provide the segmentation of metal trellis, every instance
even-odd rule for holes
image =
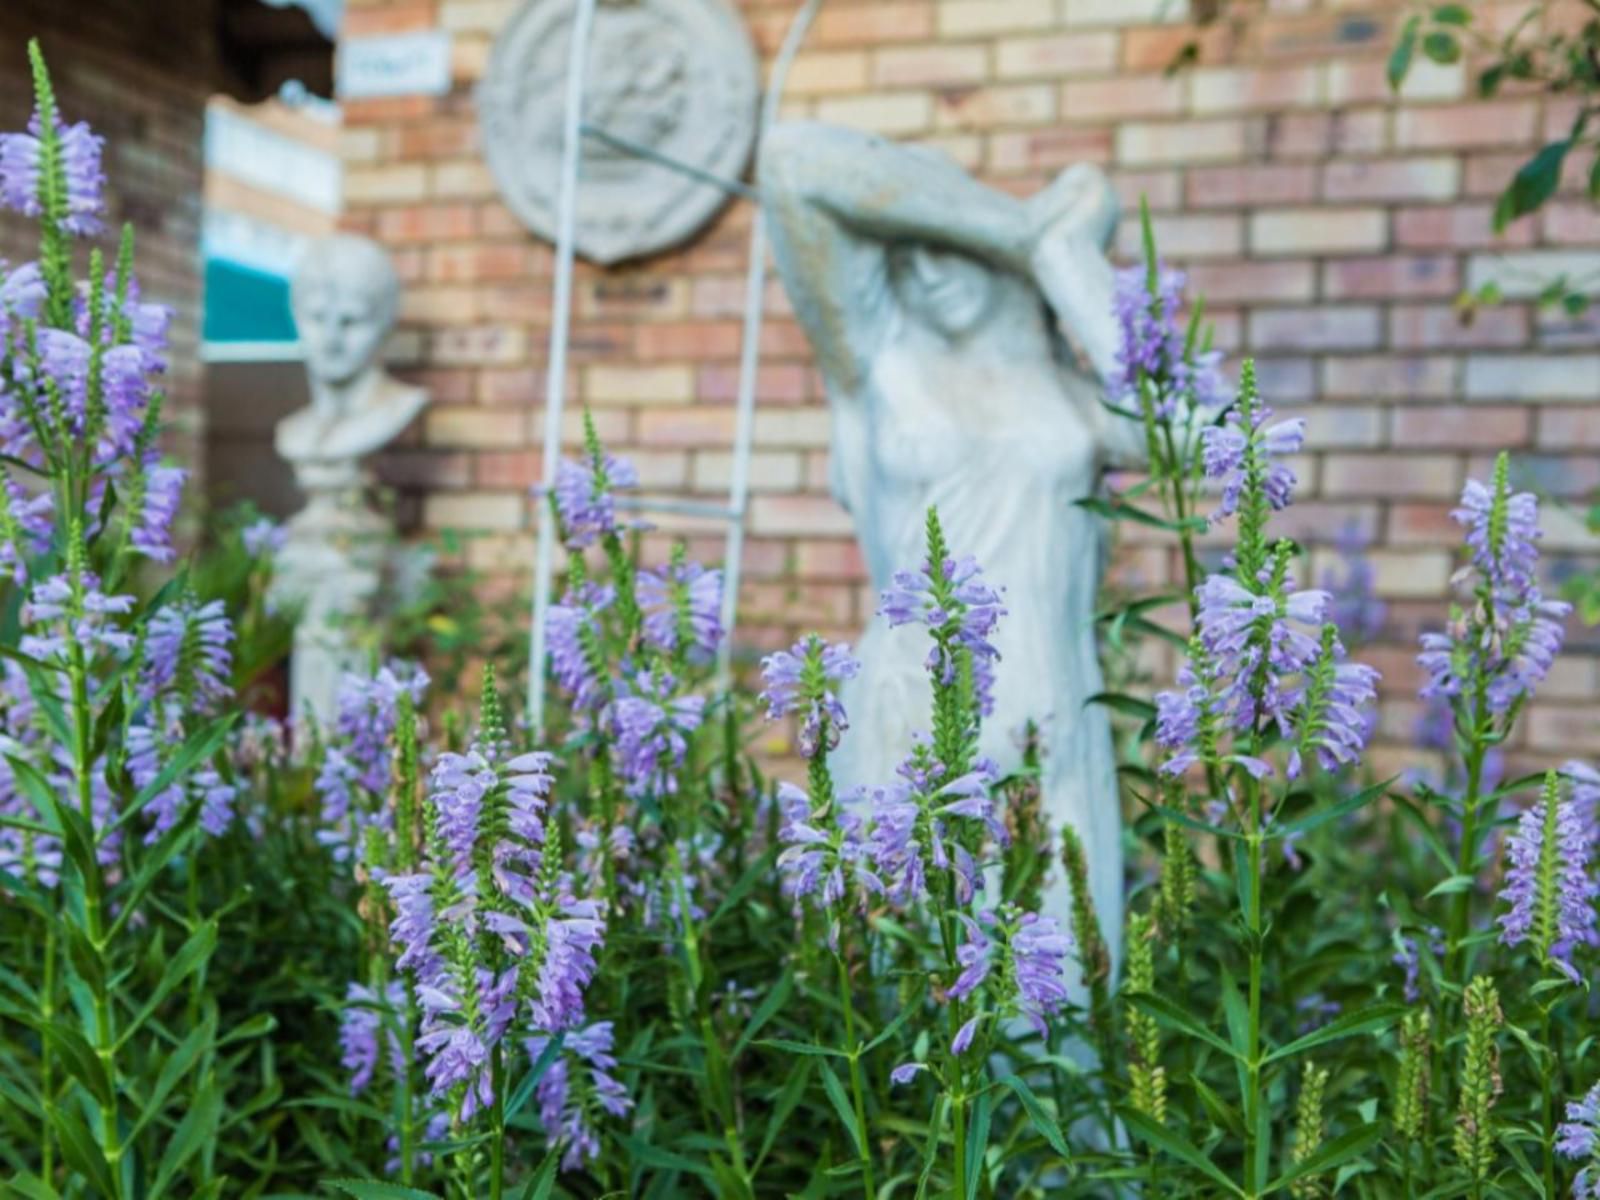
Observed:
[[[702,170],[584,122],[582,110],[596,0],[575,0],[566,86],[559,185],[553,312],[548,354],[542,478],[547,487],[553,482],[560,455],[571,317],[576,215],[582,140],[585,136],[683,174],[756,205],[750,233],[731,476],[726,504],[660,497],[619,497],[619,506],[632,510],[709,518],[727,523],[721,616],[724,633],[716,665],[716,688],[723,693],[731,683],[731,648],[737,613],[749,488],[749,469],[766,274],[766,231],[758,188]],[[529,719],[535,735],[543,735],[546,629],[552,582],[556,530],[550,504],[540,504],[535,564],[529,685]],[[822,2],[806,0],[791,23],[773,63],[761,104],[756,136],[758,142],[776,118],[788,70]]]

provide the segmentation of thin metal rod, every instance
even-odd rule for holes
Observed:
[[[603,129],[585,123],[580,130],[584,135],[640,158],[657,164],[736,196],[753,201],[758,199],[757,190],[744,183],[721,176],[664,154],[649,147]]]
[[[732,521],[742,518],[743,513],[725,504],[687,499],[619,494],[613,497],[613,503],[618,510],[637,512],[652,512],[675,515],[696,516]]]
[[[755,395],[758,376],[766,278],[765,212],[758,202],[752,223],[748,259],[732,467],[728,508],[741,516],[730,525],[725,546],[721,622],[725,634],[717,652],[716,691],[726,695],[732,684],[732,637],[736,619],[744,547]],[[762,103],[757,133],[757,153],[768,129],[775,122],[789,69],[819,9],[821,0],[807,0],[792,21],[773,64]]]
[[[570,39],[559,194],[552,324],[549,339],[542,477],[544,487],[552,487],[560,455],[567,354],[571,317],[577,195],[581,142],[582,107],[589,45],[596,0],[575,0]],[[542,739],[544,724],[546,621],[550,600],[555,534],[554,515],[547,499],[540,500],[535,570],[529,675],[529,721],[535,741]]]

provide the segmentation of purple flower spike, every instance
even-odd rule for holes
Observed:
[[[93,133],[86,123],[65,124],[57,120],[56,127],[66,185],[65,213],[61,221],[62,231],[81,236],[93,236],[102,230],[104,176],[100,168],[103,139]],[[38,112],[34,113],[26,133],[0,134],[0,204],[31,218],[43,213],[40,180],[43,159],[42,128]]]
[[[838,683],[857,674],[861,666],[846,645],[827,643],[814,636],[797,642],[790,651],[780,651],[767,656],[762,660],[762,679],[765,686],[760,695],[773,721],[791,713],[800,717],[800,747],[803,757],[812,758],[821,750],[835,748],[841,733],[848,729],[847,715],[834,692]],[[826,730],[826,747],[822,743],[824,726]]]

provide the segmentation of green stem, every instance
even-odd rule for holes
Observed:
[[[968,1176],[966,1118],[966,1095],[962,1093],[952,1097],[954,1136],[954,1163],[956,1188],[954,1193],[956,1200],[965,1200],[969,1193],[967,1180]],[[964,1080],[958,1079],[958,1085],[964,1086]]]
[[[97,853],[92,853],[85,874],[85,906],[88,940],[99,962],[95,980],[85,981],[91,989],[95,1037],[95,1049],[109,1080],[110,1101],[100,1107],[101,1143],[113,1184],[113,1200],[122,1200],[124,1193],[121,1160],[123,1153],[116,1100],[120,1089],[116,1064],[116,1041],[113,1015],[105,981],[115,976],[106,958],[104,881]],[[74,752],[80,813],[91,830],[94,826],[91,768],[92,720],[88,691],[87,665],[82,646],[75,641],[69,645],[69,670],[74,718]]]
[[[406,1003],[400,1034],[403,1067],[396,1082],[400,1090],[401,1119],[400,1124],[400,1158],[402,1183],[408,1185],[414,1182],[414,1167],[416,1127],[410,1063],[414,1061],[413,1042],[416,1008],[415,984],[408,975],[405,983]]]
[[[490,1182],[490,1200],[502,1200],[503,1193],[505,1157],[505,1113],[504,1109],[505,1073],[503,1054],[503,1043],[497,1042],[492,1052],[492,1077],[493,1099],[491,1111]]]
[[[1247,1195],[1255,1197],[1262,1182],[1257,1176],[1257,1144],[1261,1111],[1261,1060],[1263,945],[1262,825],[1261,790],[1254,778],[1246,783],[1249,826],[1246,834],[1248,879],[1247,884],[1248,906],[1246,922],[1249,951],[1249,987],[1246,1055],[1245,1134],[1245,1186]]]
[[[1543,1172],[1545,1196],[1553,1200],[1557,1195],[1555,1152],[1556,1129],[1554,1093],[1556,1075],[1560,1068],[1560,1061],[1552,1044],[1551,1015],[1552,1004],[1542,1004],[1541,1009],[1541,1035],[1539,1043],[1542,1053],[1551,1059],[1546,1068],[1540,1072],[1542,1093],[1541,1100],[1541,1126],[1543,1137]]]
[[[41,1174],[46,1183],[53,1186],[54,1160],[53,1134],[50,1119],[54,1096],[53,1061],[50,1038],[46,1037],[41,1040],[41,1093],[42,1109],[40,1141],[41,1147]],[[43,981],[40,1008],[42,1026],[48,1028],[54,1020],[55,967],[56,953],[56,928],[54,922],[48,922],[45,931]]]
[[[1470,746],[1466,754],[1467,778],[1457,870],[1458,876],[1471,877],[1476,875],[1480,820],[1480,796],[1483,769],[1487,748],[1481,735],[1486,716],[1486,706],[1480,693],[1474,704],[1474,722]],[[1447,944],[1447,977],[1457,982],[1464,988],[1468,981],[1466,955],[1461,945],[1468,934],[1472,889],[1469,885],[1458,891],[1454,897]]]
[[[839,993],[844,1016],[849,1069],[856,1125],[861,1142],[863,1193],[866,1200],[872,1200],[876,1193],[872,1161],[871,1143],[866,1118],[863,1081],[860,1063],[860,1050],[855,1031],[854,1005],[847,966],[842,948],[835,956],[838,967]]]

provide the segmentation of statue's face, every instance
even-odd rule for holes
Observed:
[[[295,300],[294,316],[310,373],[320,382],[336,385],[350,382],[376,360],[388,330],[389,318],[384,305],[376,298],[357,289],[328,282],[306,288]]]
[[[968,333],[984,319],[991,305],[994,282],[990,268],[978,260],[959,252],[919,245],[905,251],[895,274],[896,289],[902,303],[911,315],[947,337],[956,338]]]

